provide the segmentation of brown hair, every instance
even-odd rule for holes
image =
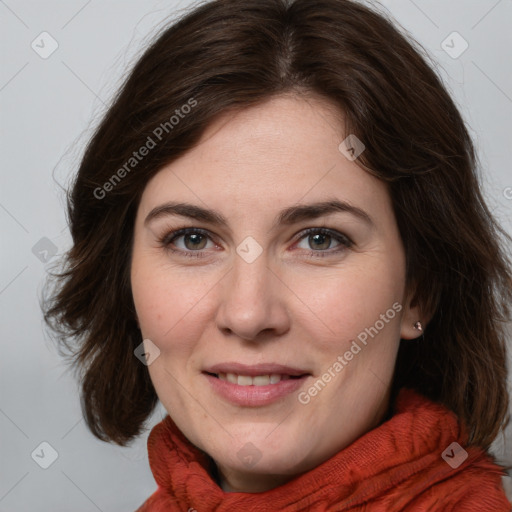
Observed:
[[[393,394],[406,385],[451,408],[467,424],[471,442],[487,448],[508,420],[508,397],[506,385],[505,334],[502,322],[510,318],[512,271],[499,237],[510,238],[491,216],[480,191],[475,150],[461,115],[417,43],[402,34],[387,17],[350,0],[216,0],[200,6],[163,31],[135,65],[88,144],[68,199],[68,218],[74,246],[67,252],[64,271],[54,275],[54,286],[44,300],[45,319],[81,374],[82,406],[88,426],[96,437],[123,445],[138,434],[158,401],[146,367],[132,353],[142,340],[135,316],[130,283],[130,264],[135,215],[142,192],[152,175],[196,145],[206,127],[222,112],[253,106],[281,93],[311,93],[325,98],[345,112],[345,134],[355,134],[367,147],[357,161],[365,170],[388,182],[397,222],[406,249],[407,281],[423,311],[433,314],[420,341],[401,341],[393,383]],[[134,152],[151,141],[155,143],[143,158],[131,161]]]

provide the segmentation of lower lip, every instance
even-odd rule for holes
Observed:
[[[214,391],[222,397],[234,404],[241,406],[252,407],[268,405],[298,390],[303,384],[308,377],[307,375],[294,379],[281,380],[279,383],[260,386],[251,385],[247,386],[243,386],[222,380],[209,374],[204,373]]]

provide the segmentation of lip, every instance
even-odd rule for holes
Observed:
[[[209,382],[214,392],[226,400],[236,405],[246,407],[255,407],[269,405],[296,391],[302,386],[309,375],[305,375],[295,379],[281,380],[279,383],[260,386],[251,385],[247,386],[243,386],[224,381],[207,373],[202,373]]]
[[[283,365],[271,363],[263,363],[255,365],[246,365],[239,363],[221,363],[210,367],[203,372],[214,392],[224,399],[233,404],[244,407],[257,407],[272,404],[298,390],[311,375],[308,371]],[[260,386],[251,385],[243,386],[222,380],[210,374],[217,374],[220,373],[231,373],[252,376],[274,374],[287,375],[297,377],[293,379],[282,380],[278,383]]]
[[[309,371],[303,369],[290,367],[285,365],[270,363],[262,363],[254,365],[247,365],[235,362],[230,362],[228,363],[220,363],[212,366],[205,369],[204,372],[217,374],[222,373],[231,373],[250,376],[252,377],[260,375],[277,374],[295,376],[301,376],[306,374],[310,375]]]

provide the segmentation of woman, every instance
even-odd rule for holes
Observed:
[[[217,0],[200,6],[164,32],[141,57],[89,143],[69,198],[69,220],[74,243],[45,316],[82,370],[83,407],[88,426],[98,438],[124,445],[140,433],[159,399],[170,414],[152,430],[148,441],[149,461],[159,488],[138,510],[416,511],[421,510],[510,510],[499,478],[505,472],[488,453],[489,445],[508,421],[504,321],[510,318],[511,266],[498,237],[505,234],[490,214],[479,189],[474,148],[460,114],[436,75],[415,47],[384,16],[349,0]]]

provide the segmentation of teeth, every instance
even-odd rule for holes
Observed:
[[[219,379],[243,386],[255,385],[256,386],[262,386],[271,384],[275,384],[283,380],[287,380],[291,377],[288,375],[281,375],[277,374],[265,375],[254,376],[254,377],[243,375],[239,375],[231,373],[219,373],[218,375]]]
[[[255,386],[268,385],[270,384],[270,376],[268,375],[264,375],[262,376],[257,376],[252,379],[253,383]]]
[[[237,384],[237,380],[238,380],[236,375],[231,373],[228,373],[227,376],[227,381],[234,384]],[[226,377],[226,374],[219,374],[219,378],[223,378],[220,376],[223,375]]]
[[[243,386],[248,386],[253,384],[253,378],[249,376],[245,376],[239,375],[238,378],[237,384]]]
[[[274,384],[279,382],[281,380],[281,376],[277,374],[272,374],[270,377],[270,384]]]

